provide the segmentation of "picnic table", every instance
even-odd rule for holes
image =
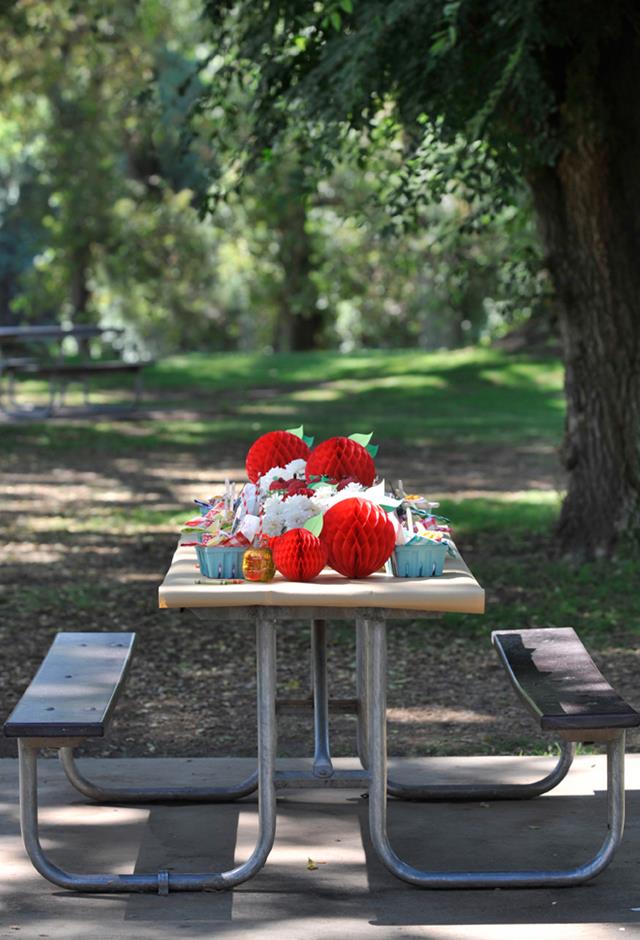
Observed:
[[[388,840],[386,819],[387,797],[414,800],[494,800],[534,797],[554,787],[569,772],[576,745],[565,739],[556,767],[544,778],[528,784],[456,785],[408,785],[388,779],[386,735],[386,633],[388,621],[412,619],[445,612],[483,614],[485,607],[485,593],[459,554],[446,560],[444,573],[441,577],[406,579],[379,572],[360,580],[348,580],[327,569],[310,583],[290,582],[278,575],[270,583],[210,583],[199,574],[195,550],[189,546],[179,546],[159,591],[159,607],[189,610],[213,629],[228,629],[233,622],[255,621],[257,629],[258,733],[258,774],[236,788],[243,795],[258,786],[260,806],[260,834],[254,855],[234,877],[245,879],[265,863],[275,832],[276,790],[294,787],[368,788],[370,834],[375,852],[395,876],[421,887],[483,887],[564,884],[584,880],[588,865],[567,871],[463,872],[421,872],[397,857]],[[311,621],[311,697],[307,700],[278,699],[276,695],[276,635],[279,622]],[[349,620],[354,623],[356,638],[356,697],[352,700],[331,701],[328,694],[327,657],[327,620]],[[315,746],[311,771],[282,772],[276,769],[276,715],[277,711],[312,711]],[[329,737],[329,711],[354,712],[358,717],[357,752],[363,770],[338,771],[332,765]],[[605,843],[595,866],[610,856],[610,845]]]
[[[222,890],[232,888],[257,874],[267,860],[275,839],[278,791],[290,788],[366,788],[371,845],[386,868],[400,879],[422,888],[472,888],[566,886],[587,882],[609,865],[624,830],[624,729],[640,725],[640,716],[610,687],[571,628],[500,631],[491,638],[515,690],[544,730],[551,730],[562,742],[558,764],[542,779],[526,784],[406,785],[388,778],[386,739],[386,622],[450,611],[479,615],[484,609],[484,592],[460,556],[448,559],[442,576],[417,579],[398,578],[381,572],[360,580],[349,580],[326,570],[310,583],[292,583],[277,575],[270,583],[212,580],[201,577],[193,546],[180,545],[159,590],[159,607],[192,611],[211,631],[234,629],[236,623],[254,622],[256,631],[258,769],[240,783],[228,786],[102,786],[86,778],[75,762],[74,749],[85,740],[103,736],[130,667],[135,638],[133,633],[59,633],[30,685],[5,724],[5,734],[18,739],[22,835],[27,852],[37,870],[56,885],[76,891],[159,891]],[[408,800],[492,800],[529,798],[547,792],[564,778],[572,763],[576,740],[606,742],[608,827],[600,848],[588,862],[564,869],[497,871],[422,871],[398,857],[388,839],[386,817],[388,796]],[[258,838],[249,859],[226,871],[79,874],[63,870],[48,858],[39,839],[37,763],[41,748],[56,748],[70,783],[93,801],[141,804],[157,802],[231,802],[258,791]],[[311,621],[311,695],[305,699],[280,699],[276,693],[277,628],[282,621]],[[326,643],[329,620],[353,620],[356,640],[356,694],[352,699],[332,700],[328,692]],[[277,711],[311,712],[314,726],[314,752],[311,770],[282,770],[277,767]],[[338,770],[332,763],[329,735],[329,711],[353,712],[358,718],[357,749],[361,769]],[[452,681],[459,677],[452,659]],[[437,867],[438,848],[432,847]]]
[[[143,392],[142,371],[147,361],[125,361],[121,358],[103,359],[92,355],[92,340],[97,340],[101,346],[124,333],[121,328],[78,325],[67,327],[56,324],[0,327],[0,409],[14,417],[48,417],[64,407],[67,387],[70,383],[81,382],[84,409],[97,410],[91,405],[89,381],[92,377],[121,374],[132,375],[133,383],[131,408],[139,403]],[[47,404],[42,406],[20,402],[18,395],[19,380],[44,379],[47,383]],[[65,341],[72,339],[81,354],[80,358],[70,358],[65,351]]]

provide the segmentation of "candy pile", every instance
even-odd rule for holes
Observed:
[[[383,480],[377,483],[374,459],[378,449],[370,443],[372,435],[355,434],[348,437],[333,437],[313,447],[313,439],[305,437],[302,427],[286,431],[273,431],[259,437],[250,448],[246,458],[247,481],[238,492],[234,483],[225,481],[225,494],[206,501],[196,500],[201,514],[183,524],[183,544],[196,544],[202,573],[215,577],[230,569],[239,576],[237,552],[243,552],[241,566],[244,577],[250,580],[271,580],[276,569],[287,579],[301,581],[313,580],[326,565],[348,578],[364,578],[383,567],[397,548],[442,544],[442,548],[454,552],[446,519],[433,513],[437,505],[420,496],[405,495],[401,481],[396,490],[388,491]],[[229,568],[228,558],[233,560],[233,569]]]
[[[397,513],[400,523],[400,528],[397,534],[396,545],[418,545],[428,543],[440,543],[445,544],[450,555],[455,556],[456,552],[450,537],[449,520],[432,512],[440,505],[436,502],[432,502],[420,495],[405,495],[402,486],[402,481],[398,481],[398,488],[403,499]]]

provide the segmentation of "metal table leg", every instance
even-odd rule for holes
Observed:
[[[61,747],[59,757],[69,782],[86,797],[98,802],[117,802],[130,804],[158,802],[217,803],[236,801],[256,791],[258,784],[257,770],[240,783],[226,787],[145,787],[139,786],[107,787],[89,779],[79,770],[72,747]],[[336,786],[342,776],[346,785],[355,785],[367,779],[360,771],[336,772],[332,763],[330,751],[328,679],[327,674],[327,627],[324,619],[311,622],[310,647],[312,697],[309,703],[314,715],[314,756],[312,776],[309,781],[305,781],[305,772],[287,772],[280,775],[276,786],[282,786],[285,778],[292,787],[295,779],[303,786],[311,785],[314,779],[326,784],[330,778]],[[513,800],[534,798],[553,788],[566,776],[575,755],[575,743],[560,742],[560,758],[552,771],[540,780],[523,784],[442,785],[404,784],[389,778],[387,791],[390,796],[404,800],[434,802],[441,801]],[[368,628],[366,620],[358,619],[356,623],[356,697],[353,710],[357,709],[357,754],[364,770],[368,766],[367,743],[367,706],[365,674],[368,651]],[[345,710],[351,699],[334,702]],[[307,707],[306,699],[299,704]]]
[[[326,621],[317,619],[311,622],[311,669],[313,700],[314,730],[314,745],[313,774],[317,777],[324,778],[332,776],[335,771],[331,760],[329,738],[329,718],[327,664],[327,636]]]
[[[424,784],[404,784],[391,778],[388,780],[387,793],[398,799],[414,801],[439,802],[531,799],[551,790],[561,782],[567,774],[575,756],[575,743],[562,740],[559,744],[560,755],[556,764],[546,776],[538,780],[522,784],[473,784],[469,785],[447,784],[434,785]],[[363,767],[368,767],[367,736],[367,705],[365,677],[369,644],[368,625],[365,620],[356,620],[356,691],[358,702],[357,753]]]
[[[357,754],[363,768],[368,768],[368,709],[366,676],[367,672],[368,642],[368,626],[367,621],[358,618],[356,622],[356,696],[358,704],[357,715]]]
[[[607,745],[608,832],[598,853],[586,863],[566,870],[477,871],[423,871],[404,862],[394,851],[388,839],[386,818],[387,802],[386,705],[386,625],[384,621],[369,621],[370,655],[366,677],[368,704],[370,772],[369,805],[370,834],[375,851],[388,870],[399,878],[419,887],[432,888],[529,887],[577,885],[591,879],[609,864],[621,839],[624,826],[624,731],[616,731]]]
[[[28,739],[19,739],[20,795],[21,830],[26,850],[36,870],[55,885],[77,891],[121,892],[138,892],[157,891],[164,895],[171,891],[208,890],[222,890],[232,888],[254,876],[264,865],[273,845],[276,825],[276,799],[275,776],[276,736],[275,701],[276,689],[276,623],[260,615],[256,626],[257,640],[257,720],[258,728],[259,830],[257,845],[247,861],[233,869],[218,873],[179,873],[164,871],[146,874],[79,874],[62,870],[46,856],[39,841],[37,785],[37,761],[39,746],[30,745]]]

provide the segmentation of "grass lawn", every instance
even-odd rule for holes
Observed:
[[[134,420],[102,415],[0,425],[1,522],[5,554],[0,569],[0,610],[4,643],[20,654],[3,669],[5,712],[28,677],[56,629],[138,629],[150,655],[132,671],[132,709],[121,717],[119,737],[102,752],[139,753],[147,710],[160,707],[152,748],[164,753],[232,752],[240,732],[210,708],[211,693],[222,706],[251,683],[252,653],[244,637],[210,636],[186,627],[185,621],[155,609],[155,590],[171,555],[177,523],[188,515],[191,497],[206,494],[230,473],[240,475],[247,446],[262,431],[302,424],[317,438],[373,430],[380,449],[376,464],[387,479],[402,477],[408,487],[439,497],[467,562],[487,590],[488,608],[484,618],[447,615],[428,627],[422,621],[391,633],[390,739],[395,750],[469,753],[545,746],[525,717],[505,728],[494,715],[512,713],[505,681],[487,648],[490,629],[538,625],[577,626],[614,684],[638,706],[636,642],[640,623],[637,559],[625,554],[610,564],[570,567],[553,558],[552,532],[562,497],[563,480],[556,457],[564,416],[561,367],[557,361],[478,350],[428,354],[405,351],[352,354],[175,356],[146,370],[146,409]],[[296,628],[286,633],[280,681],[290,690],[305,684],[306,636]],[[351,630],[335,627],[332,648],[335,693],[348,695],[353,654]],[[308,731],[283,718],[282,753],[305,753]],[[349,719],[336,719],[337,753],[351,751]],[[251,695],[233,719],[250,725]],[[109,402],[117,392],[105,381],[95,396]],[[454,653],[463,678],[451,679],[450,662]]]
[[[563,419],[562,370],[556,361],[504,356],[487,350],[467,350],[429,354],[404,351],[342,354],[328,352],[282,355],[243,355],[239,354],[175,356],[146,370],[145,384],[150,400],[176,412],[136,422],[134,426],[105,419],[69,424],[60,421],[3,429],[5,441],[21,446],[44,446],[66,451],[70,448],[139,452],[142,446],[174,451],[235,441],[248,445],[258,434],[276,427],[293,427],[303,419],[310,431],[320,438],[357,429],[374,430],[378,439],[389,439],[404,445],[424,445],[429,443],[514,444],[530,441],[557,442]],[[111,378],[96,384],[106,399],[118,380]],[[24,392],[42,391],[42,384],[28,383]]]

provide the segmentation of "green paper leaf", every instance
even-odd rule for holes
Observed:
[[[323,514],[319,514],[312,517],[306,521],[303,527],[308,530],[318,538],[323,528]]]
[[[368,445],[367,444],[366,449],[372,458],[375,458],[379,450],[379,445]]]
[[[315,437],[311,436],[302,435],[302,440],[306,443],[309,448],[312,448],[314,443],[314,438]]]
[[[392,512],[399,508],[402,503],[402,499],[394,499],[390,497],[385,497],[384,501],[380,501],[379,504],[381,508],[388,512]]]
[[[325,476],[322,476],[318,479],[314,479],[308,483],[308,488],[313,489],[317,489],[329,485],[329,478]]]
[[[373,433],[365,434],[361,434],[357,433],[349,436],[349,439],[352,440],[366,448],[370,442],[372,437],[373,437]]]
[[[286,432],[294,435],[304,440],[304,429],[302,424],[298,428],[286,429]]]

